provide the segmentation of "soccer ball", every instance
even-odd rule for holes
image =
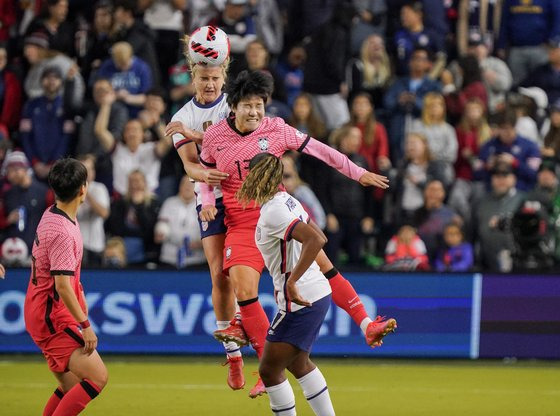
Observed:
[[[217,66],[221,64],[228,58],[230,51],[230,43],[227,34],[222,30],[213,26],[204,26],[195,30],[190,37],[188,48],[189,56],[193,63],[212,66]]]

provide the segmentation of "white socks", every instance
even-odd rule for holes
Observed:
[[[369,324],[374,321],[371,318],[367,317],[363,319],[360,324],[360,328],[365,336],[366,332],[366,331]]]
[[[275,416],[295,416],[296,414],[294,393],[287,379],[283,382],[275,386],[267,387],[265,388],[269,396],[270,406]]]
[[[334,416],[335,412],[332,404],[325,379],[317,366],[315,369],[297,380],[303,390],[303,393],[316,416]]]
[[[241,352],[240,348],[238,344],[234,342],[224,342],[222,343],[225,349],[226,353],[228,357],[239,357],[241,356]],[[230,323],[228,322],[230,321],[216,321],[217,327],[219,329],[224,329],[228,327]]]

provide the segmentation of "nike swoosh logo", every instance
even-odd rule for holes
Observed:
[[[225,149],[226,148],[222,146],[218,146],[220,147],[217,147],[217,151],[220,151]]]
[[[355,300],[359,299],[359,296],[357,296],[352,299],[348,301],[348,304],[350,304],[354,302]]]

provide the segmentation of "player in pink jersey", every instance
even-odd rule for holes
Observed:
[[[268,319],[258,300],[258,283],[264,263],[254,240],[254,232],[259,215],[259,209],[256,205],[244,207],[234,197],[247,175],[249,161],[258,153],[267,152],[279,157],[289,150],[304,152],[320,159],[365,186],[373,185],[387,189],[388,179],[358,167],[342,154],[286,124],[282,119],[264,117],[264,106],[272,90],[272,79],[266,74],[259,71],[252,72],[244,71],[228,87],[228,100],[234,116],[210,128],[205,132],[200,160],[207,168],[215,168],[228,174],[228,178],[221,182],[226,215],[227,230],[224,254],[224,270],[232,280],[242,317],[242,330],[238,322],[226,329],[215,331],[215,337],[220,340],[234,340],[241,344],[250,341],[260,358],[268,325]],[[352,286],[334,267],[322,250],[317,258],[317,262],[332,288],[335,303],[346,311],[361,328],[369,345],[374,346],[380,345],[382,338],[396,327],[396,322],[392,319],[384,322],[379,316],[375,321],[371,320]],[[212,190],[205,186],[200,186],[203,193],[203,209],[200,213],[204,221],[214,219],[215,211]],[[249,394],[253,397],[264,393],[264,386],[259,384]]]
[[[27,330],[42,352],[59,385],[44,407],[43,415],[64,416],[77,415],[99,394],[106,384],[108,376],[105,365],[96,350],[97,338],[88,320],[87,306],[80,280],[80,273],[83,245],[76,214],[87,193],[87,170],[82,163],[74,159],[62,159],[55,163],[49,172],[48,180],[55,193],[57,203],[45,211],[39,223],[32,249],[32,269],[24,306],[24,317]]]
[[[219,121],[228,115],[229,111],[225,96],[222,91],[225,82],[229,61],[228,59],[221,66],[206,66],[191,63],[187,49],[184,54],[190,65],[196,95],[176,113],[166,128],[166,135],[172,136],[175,147],[183,163],[185,171],[191,179],[216,185],[227,176],[215,170],[206,170],[201,167],[198,158],[198,147],[196,143],[202,140],[203,131],[209,126]],[[223,220],[224,214],[221,198],[217,198],[217,205],[219,212],[213,221],[199,222],[204,252],[209,265],[212,282],[212,301],[218,329],[223,329],[227,327],[235,312],[235,296],[229,280],[225,278],[222,272],[223,265],[222,258],[226,228]],[[227,359],[228,369],[227,384],[234,390],[243,388],[245,381],[242,369],[243,363],[240,347],[234,341],[224,343]],[[200,199],[197,197],[197,211],[201,208]],[[183,42],[188,46],[188,36]],[[198,192],[197,183],[194,192]]]

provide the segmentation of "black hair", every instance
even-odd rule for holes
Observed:
[[[276,157],[276,156],[270,153],[266,152],[261,152],[263,153],[259,153],[253,157],[250,161],[249,166],[249,170],[250,170],[260,162],[260,161],[269,157]]]
[[[433,51],[431,49],[424,46],[419,45],[415,45],[410,55],[412,57],[415,53],[420,52],[425,52],[427,55],[428,60],[431,62],[433,61],[434,57]]]
[[[229,82],[226,88],[226,91],[228,95],[227,101],[230,108],[235,108],[241,100],[254,96],[261,97],[265,103],[272,94],[273,90],[273,81],[272,76],[260,70],[252,71],[248,70],[244,70],[233,80]]]
[[[165,89],[161,87],[157,86],[154,86],[145,93],[145,95],[147,95],[156,96],[162,98],[165,102],[167,98],[167,94]]]
[[[463,88],[475,82],[482,81],[482,75],[479,62],[477,58],[473,55],[468,54],[463,57],[459,59],[459,65],[463,72]]]
[[[515,127],[515,126],[517,122],[517,116],[514,111],[510,108],[508,108],[497,115],[495,120],[496,124],[498,127],[502,127],[506,126]]]
[[[71,202],[79,193],[81,186],[86,184],[87,180],[87,168],[79,161],[72,158],[65,158],[57,161],[51,168],[48,175],[48,183],[55,193],[56,199],[62,202]]]
[[[124,10],[133,13],[131,14],[135,14],[137,10],[137,7],[136,0],[116,0],[114,4],[114,8],[113,10],[120,8],[124,9]]]

